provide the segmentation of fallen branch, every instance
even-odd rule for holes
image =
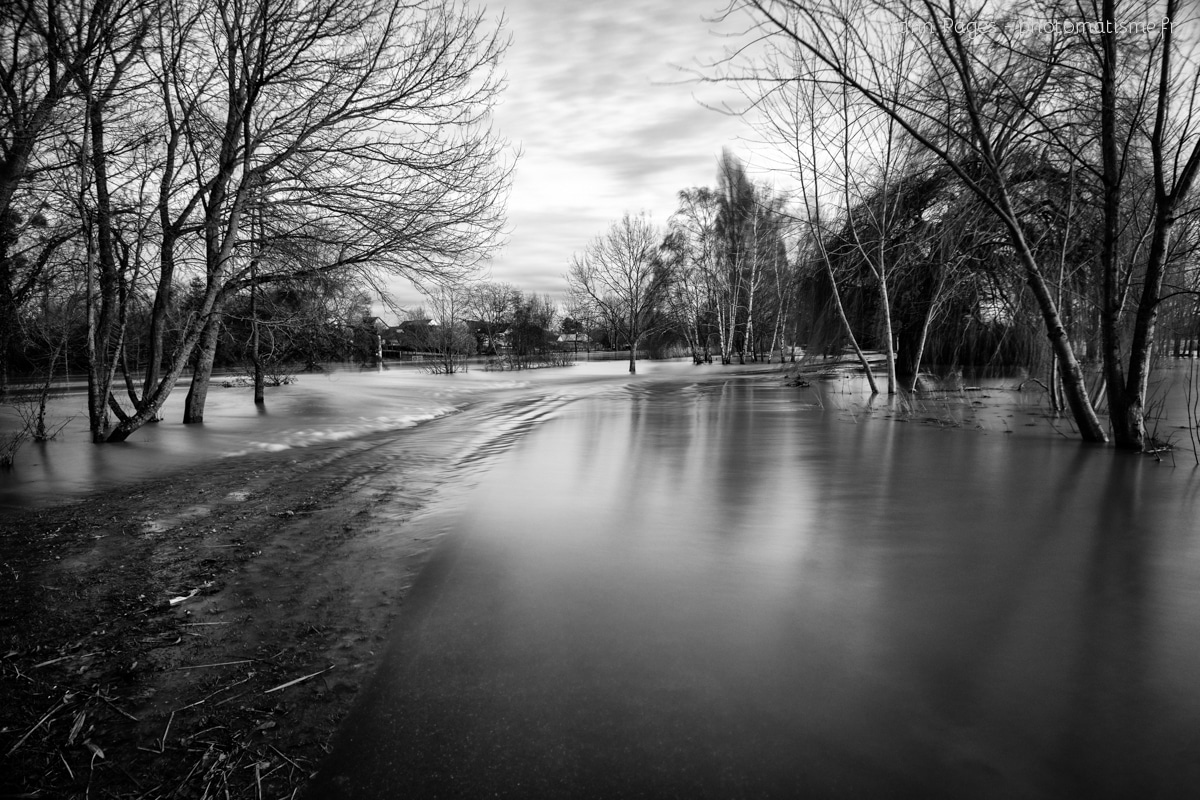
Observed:
[[[252,672],[242,680],[220,688],[200,699],[177,710],[181,711],[186,710],[203,703],[210,699],[216,695],[229,690],[245,683],[255,677],[256,673]]]
[[[271,693],[282,690],[305,681],[329,671],[333,669],[333,665],[327,668],[293,680],[264,691],[264,694]]]
[[[35,669],[43,667],[72,658],[84,658],[92,656],[99,655],[99,651],[81,654],[69,654],[45,661],[35,665],[31,668]]]
[[[171,671],[177,671],[197,669],[252,663],[256,660],[254,659],[245,659],[247,660],[242,660],[199,665],[175,667]]]
[[[51,708],[40,720],[15,743],[6,755],[6,758],[12,756],[24,743],[31,735],[56,713],[64,708],[70,703],[73,698],[72,693],[68,692],[64,697],[64,699]]]

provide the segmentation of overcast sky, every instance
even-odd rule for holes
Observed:
[[[490,277],[528,291],[546,292],[558,298],[565,292],[564,276],[571,258],[625,212],[649,211],[654,221],[663,225],[674,211],[677,191],[688,187],[715,184],[717,158],[726,144],[749,158],[749,146],[738,143],[739,136],[753,136],[745,122],[704,107],[733,97],[727,88],[696,82],[679,70],[718,60],[733,41],[724,34],[736,32],[736,26],[705,21],[720,12],[721,0],[510,0],[486,5],[490,14],[504,13],[512,43],[502,66],[509,80],[496,115],[497,129],[521,151],[508,204],[509,243],[493,258]],[[398,288],[396,299],[405,307],[421,302],[412,289]]]

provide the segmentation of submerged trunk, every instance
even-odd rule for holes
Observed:
[[[886,276],[881,263],[880,270],[880,299],[884,321],[885,350],[886,366],[888,381],[888,395],[897,394],[896,361],[891,311]]]
[[[250,307],[252,330],[252,345],[251,352],[254,375],[254,404],[260,406],[265,405],[265,382],[260,351],[260,339],[259,322],[257,314],[257,285],[255,281],[255,264],[252,262],[252,275]]]
[[[216,352],[221,324],[220,314],[214,312],[209,318],[201,335],[192,381],[185,402],[183,422],[187,424],[203,422],[204,410]]]
[[[931,325],[933,313],[933,304],[931,304],[925,315],[923,320],[914,355],[912,369],[912,378],[909,391],[914,392],[918,391],[918,386],[921,364],[928,337],[928,332]]]
[[[1128,374],[1124,385],[1116,387],[1109,381],[1108,392],[1115,443],[1119,448],[1143,451],[1148,443],[1145,421],[1145,408],[1158,312],[1158,300],[1161,293],[1165,270],[1167,243],[1174,224],[1174,209],[1166,198],[1159,198],[1159,207],[1156,214],[1155,227],[1140,299],[1137,307],[1130,349]],[[1119,396],[1120,414],[1112,399]]]
[[[847,336],[858,360],[863,369],[873,396],[879,394],[873,371],[858,343],[854,334],[840,298],[840,294],[832,267],[827,259],[825,265],[831,284],[835,306]]]
[[[1076,357],[1048,288],[1034,258],[1027,247],[1018,247],[1019,252],[1025,267],[1028,281],[1042,314],[1052,349],[1060,365],[1064,396],[1082,436],[1085,441],[1101,443],[1107,442],[1107,436],[1089,397],[1082,369]],[[1022,237],[1020,244],[1025,245]]]

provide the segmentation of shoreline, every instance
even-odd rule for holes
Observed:
[[[408,523],[427,503],[417,490],[438,485],[438,474],[453,467],[453,448],[430,447],[440,423],[463,415],[454,414],[411,428],[286,451],[199,464],[48,507],[6,510],[0,529],[0,704],[8,710],[0,727],[0,789],[5,795],[70,798],[92,796],[143,798],[191,797],[226,789],[236,797],[297,797],[326,751],[327,742],[373,670],[388,627],[437,538]]]

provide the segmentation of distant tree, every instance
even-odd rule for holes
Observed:
[[[660,319],[659,314],[669,286],[669,274],[659,251],[664,237],[644,212],[634,218],[627,213],[607,233],[594,239],[583,253],[574,256],[567,278],[570,290],[577,298],[586,299],[618,330],[630,348],[629,373],[636,374],[636,352],[639,343]]]
[[[557,313],[548,296],[531,293],[522,294],[518,293],[509,330],[509,345],[512,365],[517,368],[526,368],[546,364]]]
[[[495,354],[497,340],[509,326],[521,293],[509,283],[482,281],[467,286],[465,299],[467,318],[479,326],[480,339],[477,345],[478,351],[483,354]]]
[[[719,312],[721,247],[718,238],[716,221],[720,208],[717,194],[707,186],[679,191],[679,208],[669,222],[669,233],[664,243],[665,256],[673,275],[667,303],[668,311],[685,341],[689,343],[695,364],[711,362],[711,339],[715,329],[720,331],[719,352],[724,353],[724,326],[715,323]]]
[[[307,371],[319,370],[322,362],[346,360],[353,357],[369,358],[374,346],[368,342],[364,351],[356,339],[362,320],[369,314],[370,296],[353,281],[350,274],[320,273],[277,284],[268,284],[253,292],[253,286],[231,301],[226,312],[221,346],[218,350],[217,364],[253,367],[255,328],[261,341],[259,361],[263,371],[277,377],[297,368]]]
[[[465,370],[467,366],[467,357],[474,349],[474,339],[466,325],[467,290],[452,286],[439,286],[427,292],[428,308],[433,317],[430,321],[426,334],[427,347],[436,355],[432,370],[440,374],[451,374]]]

